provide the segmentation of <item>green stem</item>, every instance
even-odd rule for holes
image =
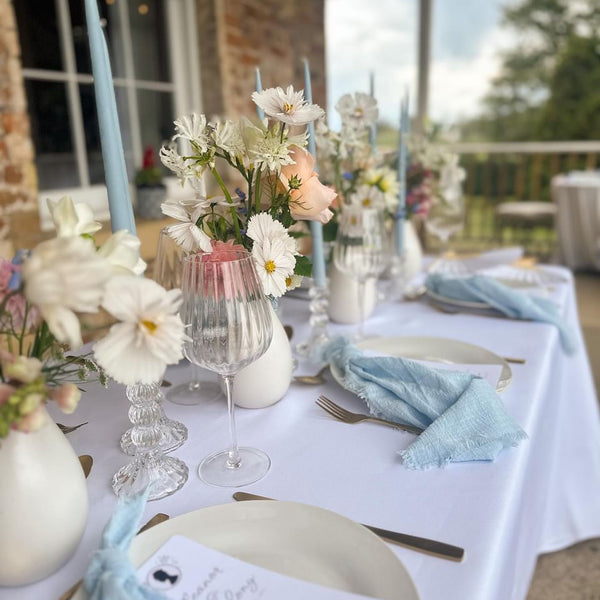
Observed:
[[[233,205],[230,210],[232,217],[235,234],[237,243],[243,244],[240,228],[239,220],[237,212]],[[215,167],[211,168],[211,172],[219,185],[225,196],[229,204],[234,204],[230,194]]]
[[[256,174],[255,189],[255,207],[257,214],[260,210],[260,187],[262,171],[262,167],[259,167]]]

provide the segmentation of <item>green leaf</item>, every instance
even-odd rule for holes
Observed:
[[[307,257],[303,256],[296,256],[296,262],[294,272],[297,275],[308,277],[311,277],[312,273],[312,263]]]

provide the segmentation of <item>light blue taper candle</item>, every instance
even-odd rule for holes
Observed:
[[[369,128],[369,140],[372,150],[375,151],[376,147],[377,125],[375,121]],[[374,71],[371,71],[369,75],[369,92],[370,96],[374,98],[375,96]]]
[[[397,172],[399,184],[398,204],[396,216],[396,251],[399,256],[402,255],[404,248],[404,223],[406,208],[406,178],[407,156],[406,140],[409,130],[408,101],[408,93],[407,92],[401,102],[400,121],[399,135]]]
[[[317,221],[310,221],[312,240],[312,274],[315,286],[324,288],[326,285],[326,275],[323,244],[323,237],[322,224]],[[305,98],[308,103],[312,103],[312,90],[309,64],[307,59],[304,59],[305,83]],[[315,171],[318,171],[316,160],[315,129],[314,122],[310,122],[308,125],[309,138],[308,136],[308,149],[315,159]]]
[[[262,89],[262,85],[260,69],[257,66],[256,71],[256,90],[257,92],[261,92],[263,88]],[[256,110],[258,118],[262,121],[265,117],[265,115],[264,111],[260,106],[256,105]]]
[[[106,182],[111,220],[112,232],[127,229],[132,235],[136,233],[135,222],[129,194],[129,186],[120,131],[112,76],[106,41],[101,26],[96,0],[85,0],[85,6],[96,101]]]

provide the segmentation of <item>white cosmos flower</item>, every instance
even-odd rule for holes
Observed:
[[[253,215],[248,222],[247,231],[247,235],[255,243],[261,244],[266,240],[272,240],[277,239],[281,240],[287,249],[295,255],[297,249],[296,240],[290,236],[285,228],[280,222],[275,220],[268,213],[264,212]]]
[[[58,202],[47,198],[47,204],[51,214],[52,219],[56,228],[58,237],[65,237],[78,236],[84,234],[93,234],[101,229],[102,225],[95,221],[92,209],[86,203],[74,203],[70,197],[64,195]]]
[[[158,153],[162,164],[176,174],[182,186],[188,176],[189,178],[189,170],[183,157],[176,152],[175,148],[163,146]]]
[[[375,123],[379,115],[379,111],[377,105],[377,100],[372,96],[368,94],[360,92],[356,92],[353,94],[344,94],[338,101],[335,107],[342,117],[342,122],[356,129],[366,129]]]
[[[181,292],[177,289],[167,291],[157,283],[149,279],[124,276],[113,277],[108,283],[102,307],[120,321],[111,327],[109,333],[94,346],[95,358],[111,378],[125,385],[140,383],[150,384],[160,380],[168,364],[176,363],[183,357],[182,344],[186,338],[183,324],[177,314],[181,301]]]
[[[296,92],[291,84],[285,91],[280,87],[267,89],[260,92],[253,92],[252,99],[258,106],[264,110],[265,114],[289,125],[303,125],[313,121],[321,117],[325,114],[323,109],[315,104],[309,104],[305,101],[303,90]]]
[[[287,278],[286,281],[286,290],[289,291],[295,289],[301,285],[303,280],[303,276],[293,274]]]
[[[82,341],[79,320],[74,312],[91,313],[97,312],[104,292],[105,285],[111,274],[111,267],[107,260],[96,252],[93,242],[89,239],[78,237],[57,238],[40,243],[32,252],[23,265],[22,272],[25,283],[25,296],[28,301],[38,307],[51,332],[59,342],[66,343],[73,349],[82,345]]]
[[[107,259],[112,268],[113,274],[126,274],[141,275],[145,270],[147,265],[140,256],[140,242],[139,238],[131,234],[126,230],[120,230],[111,235],[102,246],[98,249],[97,254]]]
[[[367,169],[362,175],[360,181],[365,184],[376,187],[380,192],[383,199],[387,207],[391,209],[397,205],[399,189],[399,184],[396,171],[388,167],[382,167],[375,169]]]
[[[174,121],[175,129],[178,132],[173,136],[173,140],[180,138],[190,141],[200,153],[206,153],[209,147],[210,139],[206,130],[206,115],[193,113],[192,115],[182,117],[178,120]]]
[[[280,297],[285,293],[287,288],[286,283],[287,278],[293,275],[296,260],[294,254],[281,238],[276,237],[272,239],[265,239],[261,242],[254,242],[252,249],[252,255],[256,265],[259,278],[261,282],[265,295],[270,295],[276,297]]]
[[[166,228],[167,234],[179,245],[187,252],[191,252],[200,249],[207,252],[212,252],[211,239],[199,226],[195,225],[199,218],[208,212],[205,198],[201,198],[193,201],[185,201],[169,200],[161,205],[161,209],[164,214],[182,222],[179,224],[171,225]]]

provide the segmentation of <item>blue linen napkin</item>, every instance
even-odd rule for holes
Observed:
[[[457,300],[484,302],[503,314],[513,318],[538,321],[552,324],[558,328],[563,348],[567,354],[574,354],[577,349],[577,343],[574,334],[568,327],[560,315],[558,306],[547,299],[536,297],[508,287],[493,278],[482,275],[475,275],[464,278],[454,278],[445,276],[441,274],[431,274],[426,279],[425,286],[434,293]]]
[[[89,600],[164,600],[166,596],[141,585],[137,578],[136,570],[130,561],[127,554],[130,544],[138,529],[146,503],[148,492],[147,488],[144,492],[120,500],[115,511],[103,532],[99,548],[94,554],[84,577],[84,587]]]
[[[404,464],[413,469],[424,469],[443,466],[448,463],[478,460],[494,460],[504,448],[517,445],[528,436],[509,416],[495,390],[487,381],[468,373],[434,369],[412,360],[396,357],[368,357],[346,339],[338,337],[325,348],[325,359],[337,367],[343,375],[343,386],[365,400],[372,415],[401,423],[419,426],[426,429],[407,448],[399,453]]]

